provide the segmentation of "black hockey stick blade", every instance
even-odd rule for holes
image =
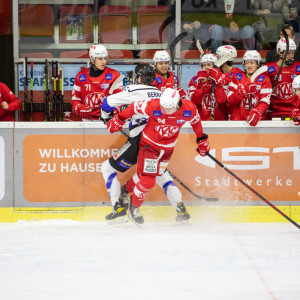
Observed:
[[[276,211],[286,219],[294,225],[299,229],[300,229],[300,225],[293,220],[285,214],[273,204],[265,198],[239,177],[231,171],[224,165],[218,160],[208,152],[206,153],[209,158],[210,158],[228,173],[232,176],[248,189],[252,192],[262,200]]]
[[[175,37],[170,44],[171,61],[172,65],[172,71],[174,72],[175,69],[174,64],[174,51],[175,47],[178,43],[181,40],[186,36],[187,36],[188,33],[184,31],[185,32],[182,32]]]
[[[169,173],[171,177],[175,180],[181,185],[190,193],[196,198],[201,200],[210,201],[219,201],[219,198],[207,198],[196,194],[190,189],[182,182],[171,172],[168,170]]]

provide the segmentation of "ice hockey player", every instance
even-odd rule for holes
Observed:
[[[270,100],[270,104],[269,108],[267,112],[267,119],[277,118],[281,118],[283,119],[292,117],[292,113],[298,106],[299,99],[293,91],[292,86],[293,78],[300,74],[300,62],[294,62],[294,56],[296,49],[296,45],[294,41],[289,38],[289,50],[287,54],[286,59],[284,62],[283,61],[285,55],[286,47],[286,39],[280,39],[276,45],[278,61],[274,62],[267,63],[268,69],[268,73],[273,89],[272,95]],[[283,66],[280,74],[278,74],[282,62],[283,62]],[[275,86],[274,85],[278,75],[278,80]]]
[[[223,111],[223,105],[219,106],[218,102],[224,103],[226,100],[226,95],[224,91],[223,85],[221,79],[221,84],[216,84],[209,76],[209,69],[216,68],[215,64],[217,60],[216,55],[212,54],[204,54],[200,60],[200,64],[202,68],[194,77],[190,80],[188,90],[189,97],[196,106],[200,115],[202,121],[217,120],[225,120],[225,115],[227,118],[227,110]]]
[[[203,131],[199,114],[194,104],[190,101],[181,99],[178,90],[167,88],[163,93],[160,99],[154,99],[150,101],[137,101],[133,103],[127,108],[112,118],[107,124],[108,131],[112,133],[121,130],[126,120],[130,118],[137,113],[145,116],[149,118],[147,123],[142,133],[139,149],[137,169],[138,176],[140,180],[135,186],[128,210],[128,216],[134,222],[140,224],[144,223],[144,219],[139,210],[149,191],[155,185],[155,178],[164,173],[171,158],[181,128],[186,122],[190,123],[197,137],[198,151],[201,156],[205,156],[207,151],[209,151],[209,144],[208,137]]]
[[[16,111],[20,108],[20,104],[19,100],[8,87],[4,83],[0,83],[0,121],[15,121],[14,115],[14,111]]]
[[[180,97],[185,99],[187,95],[185,91],[181,88],[178,87],[178,79],[173,73],[169,71],[170,61],[170,57],[167,51],[163,50],[159,50],[155,52],[153,59],[156,71],[156,76],[155,80],[153,83],[154,87],[155,86],[163,92],[166,88],[170,88],[179,90],[180,96]]]
[[[297,96],[299,100],[298,103],[298,108],[295,108],[292,112],[292,118],[295,125],[300,125],[300,75],[299,75],[294,78],[292,85],[294,92]]]
[[[117,172],[126,172],[129,168],[137,163],[137,159],[142,130],[146,125],[148,118],[147,116],[133,115],[132,119],[129,125],[130,136],[125,144],[109,159],[103,162],[101,170],[106,186],[113,208],[112,212],[106,216],[106,220],[111,224],[127,222],[126,211],[128,204],[127,198],[128,192],[132,192],[136,182],[139,180],[136,173],[126,186],[120,187],[120,183],[117,177]],[[153,67],[148,64],[140,64],[135,67],[136,80],[136,84],[127,86],[125,91],[108,97],[104,99],[101,109],[101,119],[106,123],[112,118],[115,111],[120,111],[119,107],[129,105],[135,101],[142,100],[150,100],[154,98],[160,98],[162,91],[151,85],[155,77],[155,71]],[[182,201],[182,197],[181,193],[174,183],[172,178],[166,169],[164,173],[156,177],[156,181],[160,187],[162,187],[167,197],[177,212],[176,219],[179,222],[188,220],[190,217]]]
[[[106,49],[103,45],[97,44],[99,45],[94,45],[90,48],[89,53],[91,63],[91,67],[79,72],[76,76],[72,93],[72,98],[71,102],[72,106],[72,110],[76,115],[80,117],[85,121],[98,121],[100,116],[100,110],[103,99],[107,96],[112,85],[120,75],[119,72],[106,66],[107,63],[108,53]],[[123,82],[121,82],[114,89],[113,93],[117,93],[123,90]]]
[[[230,120],[247,120],[250,126],[256,126],[261,119],[265,120],[265,113],[269,106],[272,89],[272,86],[268,74],[264,73],[260,75],[251,83],[251,77],[256,70],[261,66],[261,55],[255,50],[247,50],[243,57],[243,64],[245,71],[237,72],[231,79],[228,92],[228,102],[232,108]]]

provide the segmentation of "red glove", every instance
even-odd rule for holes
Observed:
[[[181,88],[177,88],[178,93],[179,91],[180,98],[187,99],[187,93]]]
[[[295,125],[300,125],[300,109],[294,109],[292,112],[292,116],[291,116]]]
[[[92,109],[93,108],[88,105],[81,104],[77,104],[74,108],[74,113],[78,116],[85,119],[90,119],[91,117]]]
[[[198,153],[202,156],[206,156],[206,152],[209,152],[210,148],[208,137],[206,134],[202,134],[204,135],[200,138],[198,136],[197,139],[198,148],[196,149]]]
[[[221,70],[215,68],[211,68],[208,70],[209,76],[213,81],[214,81],[216,85],[222,85],[226,84],[226,78],[225,74],[222,73]]]
[[[251,94],[255,93],[257,89],[257,85],[256,84],[251,82],[252,81],[249,81],[245,82],[245,84],[239,84],[239,88],[238,88],[240,95],[245,96],[247,94]]]
[[[115,114],[113,118],[107,122],[107,128],[110,133],[114,133],[115,132],[120,131],[125,123],[125,122],[120,119],[118,115],[119,114]]]
[[[198,85],[203,81],[207,80],[208,78],[208,74],[209,76],[208,70],[200,70],[197,74],[197,85]]]
[[[256,126],[259,121],[261,120],[262,116],[261,112],[258,110],[254,108],[252,108],[247,118],[247,122],[248,121],[250,126]]]

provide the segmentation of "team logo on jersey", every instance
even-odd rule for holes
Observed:
[[[157,120],[160,124],[161,123],[165,124],[165,121],[167,120],[158,118]]]
[[[257,81],[259,82],[263,82],[265,78],[265,76],[259,76]]]
[[[107,73],[109,74],[105,75],[105,80],[112,80],[112,73]]]
[[[180,119],[178,120],[177,121],[178,124],[182,124],[186,122],[185,120]]]
[[[109,84],[107,83],[105,83],[101,85],[101,87],[103,90],[107,90],[109,88]]]
[[[103,93],[99,92],[100,93],[95,92],[87,95],[84,100],[84,103],[92,107],[93,108],[99,108],[103,101],[103,99],[105,96]]]
[[[153,116],[156,117],[161,117],[161,111],[159,110],[154,110],[153,112]]]
[[[242,74],[240,73],[236,73],[236,78],[239,80],[243,79],[242,78]]]
[[[176,126],[162,125],[157,125],[155,128],[156,132],[158,132],[160,136],[165,137],[171,137],[176,134],[177,134],[180,129],[180,128]]]
[[[300,66],[298,65],[296,65],[296,72],[300,72]]]
[[[293,80],[297,75],[296,74],[292,74],[291,77]]]
[[[161,77],[157,77],[155,80],[157,84],[161,84],[162,82],[162,81]]]
[[[282,83],[278,85],[277,84],[275,91],[275,95],[281,98],[287,99],[293,96],[293,92],[292,83]]]
[[[183,115],[183,117],[191,117],[191,111],[189,110],[184,110]]]
[[[119,166],[125,169],[129,169],[132,165],[131,163],[124,159],[121,159],[118,163]]]
[[[86,76],[87,75],[83,74],[79,76],[79,81],[86,81]]]
[[[196,77],[193,79],[193,83],[196,84],[197,84],[197,77]]]
[[[275,72],[275,66],[272,66],[268,67],[268,72],[271,73]]]

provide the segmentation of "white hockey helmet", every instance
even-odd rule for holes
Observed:
[[[205,56],[204,54],[200,60],[200,62],[201,64],[206,63],[211,63],[215,64],[215,63],[217,60],[217,58],[215,54],[205,54]]]
[[[178,91],[174,89],[168,88],[163,92],[163,93],[160,98],[160,105],[164,108],[172,108],[176,107],[180,99],[180,96]]]
[[[237,52],[235,47],[230,45],[225,45],[217,48],[216,53],[217,58],[219,59],[225,56],[225,55],[229,55],[231,57],[227,60],[229,61],[233,61],[237,56]]]
[[[249,50],[247,51],[246,51],[243,57],[243,65],[245,65],[245,62],[248,60],[255,60],[259,66],[261,63],[261,56],[259,52],[255,50]]]
[[[282,52],[286,50],[286,40],[283,38],[281,38],[278,42],[276,46],[276,51]],[[290,37],[289,40],[289,50],[295,51],[297,48],[296,43],[295,45],[294,39],[293,41]]]
[[[160,50],[156,51],[154,55],[153,60],[155,64],[158,62],[170,61],[170,57],[167,51],[163,50]]]
[[[90,48],[89,53],[90,59],[96,60],[94,59],[97,57],[108,57],[108,53],[106,48],[102,45],[98,44],[100,45],[94,45]]]
[[[293,79],[292,86],[294,90],[300,88],[300,75],[297,76]]]

